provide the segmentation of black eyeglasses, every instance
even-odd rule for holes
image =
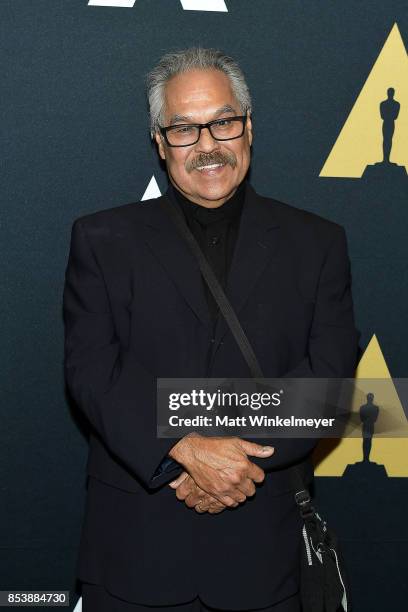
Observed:
[[[222,141],[240,138],[244,134],[246,122],[246,115],[242,116],[236,116],[214,120],[204,124],[186,124],[172,125],[165,127],[159,126],[159,130],[164,137],[167,144],[172,147],[178,147],[189,146],[197,143],[201,135],[202,128],[208,128],[212,137],[216,140]]]

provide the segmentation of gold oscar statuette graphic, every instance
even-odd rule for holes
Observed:
[[[316,476],[342,476],[347,468],[376,468],[385,472],[388,477],[408,477],[408,421],[376,336],[374,334],[359,363],[355,377],[356,389],[361,389],[353,398],[352,407],[353,421],[360,424],[355,436],[338,439],[321,439],[314,453],[315,472]]]
[[[408,55],[397,24],[394,24],[357,98],[351,111],[336,140],[318,176],[323,177],[356,178],[376,177],[383,178],[403,176],[407,178],[408,162]]]

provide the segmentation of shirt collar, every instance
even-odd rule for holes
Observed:
[[[240,215],[245,196],[246,186],[246,180],[243,180],[238,187],[234,194],[219,207],[210,209],[193,202],[189,199],[170,183],[168,193],[179,206],[184,213],[188,223],[195,218],[202,225],[206,226],[219,221],[226,220],[231,222]]]

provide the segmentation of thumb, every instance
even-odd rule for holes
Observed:
[[[183,471],[175,480],[170,482],[169,485],[170,487],[174,489],[178,487],[186,478],[188,475],[189,474],[185,471]]]
[[[271,456],[274,452],[274,447],[270,446],[265,446],[244,440],[241,439],[240,442],[243,449],[247,455],[252,456],[263,457],[267,457]]]

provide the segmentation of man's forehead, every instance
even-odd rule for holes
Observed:
[[[226,74],[216,70],[198,70],[180,74],[170,79],[165,88],[165,110],[168,121],[193,121],[204,115],[210,119],[215,118],[225,113],[238,114],[239,104],[232,90],[230,81]]]

